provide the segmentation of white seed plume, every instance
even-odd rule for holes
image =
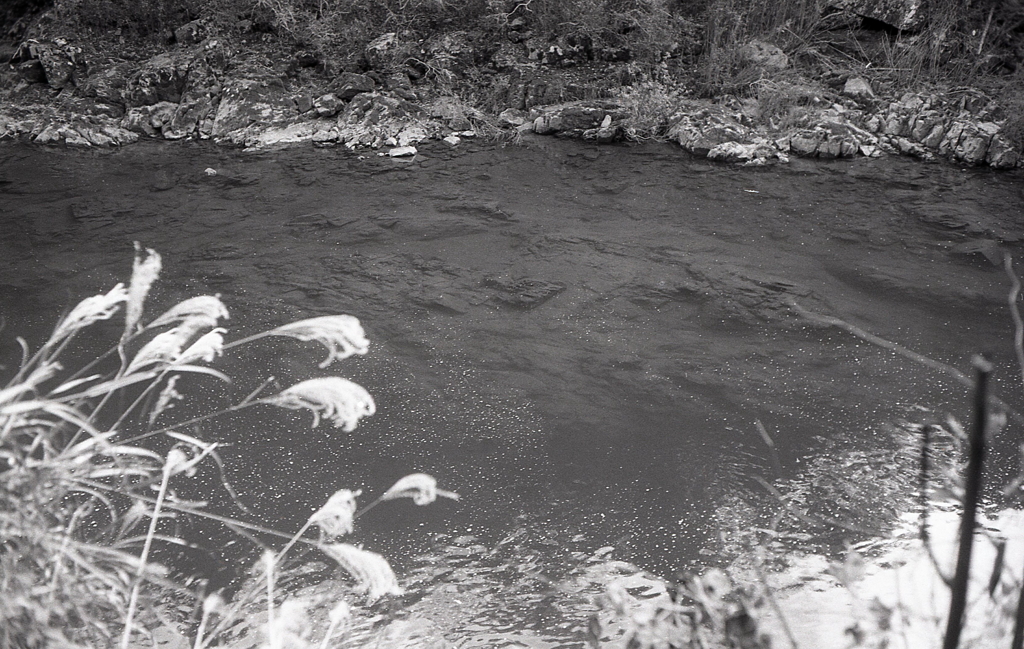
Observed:
[[[347,602],[343,600],[339,600],[337,604],[332,608],[328,615],[329,623],[333,626],[338,627],[336,626],[347,624],[351,616],[351,609]]]
[[[81,301],[59,324],[47,344],[49,346],[56,345],[70,335],[83,328],[99,320],[109,319],[116,311],[119,305],[127,299],[127,291],[122,283],[119,283],[106,294],[95,295]]]
[[[339,377],[324,377],[304,381],[288,388],[278,394],[263,400],[264,402],[291,409],[309,409],[314,415],[313,428],[319,425],[321,415],[333,422],[335,427],[340,427],[347,432],[354,430],[360,418],[374,414],[375,404],[371,396],[365,389],[349,380]]]
[[[392,569],[385,558],[378,554],[358,548],[349,544],[339,543],[335,544],[322,544],[317,547],[337,562],[340,566],[354,577],[366,593],[369,600],[373,601],[384,595],[401,595],[405,592],[399,585]]]
[[[335,360],[342,360],[354,354],[366,354],[369,343],[358,319],[348,315],[333,315],[317,317],[298,321],[268,331],[267,335],[285,336],[304,341],[317,341],[325,346],[329,353],[327,359],[320,364],[321,368],[327,367]]]
[[[147,325],[148,328],[174,324],[195,316],[203,316],[215,322],[220,319],[229,319],[229,313],[217,295],[204,295],[187,299],[170,308]]]
[[[411,498],[416,505],[426,505],[435,501],[438,496],[449,498],[455,500],[459,500],[459,495],[453,492],[437,489],[436,479],[427,474],[417,473],[405,476],[399,480],[380,497],[381,500],[390,500],[407,497]]]
[[[217,327],[203,335],[177,356],[174,360],[174,364],[187,364],[202,361],[209,363],[222,354],[224,341],[223,336],[228,331],[223,328]]]
[[[175,403],[183,399],[183,395],[176,390],[176,384],[180,377],[178,374],[170,377],[161,392],[154,407],[150,412],[149,417],[149,423],[152,425],[159,416],[164,412],[174,407]]]
[[[62,368],[61,364],[57,362],[44,362],[33,370],[24,380],[9,387],[0,390],[0,404],[14,401],[22,395],[28,392],[36,391],[38,386],[42,383],[54,377]]]
[[[356,499],[362,492],[343,489],[332,495],[324,505],[310,517],[309,524],[317,525],[324,535],[329,538],[336,538],[353,532],[353,516],[357,508]]]
[[[140,349],[129,364],[127,370],[129,374],[150,365],[165,365],[176,361],[182,354],[183,347],[197,334],[204,329],[208,329],[216,326],[216,320],[203,314],[188,316],[175,327],[156,336]]]
[[[173,475],[185,471],[189,468],[189,457],[185,452],[178,448],[172,448],[168,453],[163,469],[168,475]]]
[[[133,263],[133,271],[128,290],[126,305],[126,318],[124,339],[133,334],[143,312],[145,300],[152,285],[158,278],[162,267],[161,256],[152,249],[146,248],[146,257],[142,259],[142,249],[138,241],[134,242],[135,250],[135,257]]]

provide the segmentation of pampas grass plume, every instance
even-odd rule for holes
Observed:
[[[127,300],[128,294],[123,284],[118,282],[107,294],[101,294],[82,299],[59,324],[47,344],[49,346],[55,345],[79,330],[90,325],[95,322],[108,319],[116,312],[119,305]]]
[[[324,345],[329,350],[328,358],[319,365],[322,369],[328,366],[335,360],[342,360],[354,354],[366,354],[369,343],[358,319],[349,315],[332,315],[306,319],[287,324],[269,331],[267,335],[287,336],[303,341],[314,340]]]
[[[142,316],[145,301],[152,284],[158,279],[162,266],[161,256],[152,249],[146,248],[146,257],[142,259],[142,249],[138,241],[134,242],[135,250],[135,257],[133,263],[133,271],[128,290],[126,304],[126,315],[125,328],[122,338],[124,340],[134,333],[135,328]]]
[[[284,390],[278,394],[263,400],[264,402],[291,409],[309,409],[314,415],[313,428],[319,425],[321,416],[331,420],[335,427],[339,427],[348,432],[354,430],[358,422],[362,417],[374,414],[375,404],[371,396],[364,388],[342,377],[322,377],[301,382]]]
[[[222,327],[217,327],[203,335],[177,356],[174,360],[174,364],[187,364],[201,360],[208,363],[212,362],[215,358],[223,353],[224,340],[223,335],[228,331]]]
[[[459,500],[459,495],[453,492],[437,489],[436,479],[427,474],[417,473],[405,476],[399,480],[381,496],[379,500],[390,500],[407,497],[411,498],[416,505],[426,505],[435,501],[437,497],[441,496],[455,500]]]
[[[396,577],[390,565],[384,557],[378,554],[358,548],[352,545],[343,543],[335,544],[322,544],[317,547],[337,562],[341,567],[355,578],[371,602],[385,595],[401,595],[405,592],[399,585]]]
[[[353,517],[357,508],[356,499],[362,492],[345,489],[341,489],[331,496],[325,504],[310,517],[309,524],[316,525],[326,537],[334,538],[353,533]]]
[[[221,319],[229,319],[228,310],[217,295],[203,295],[187,299],[180,302],[159,316],[147,325],[147,329],[177,323],[195,316],[202,316],[215,322]]]

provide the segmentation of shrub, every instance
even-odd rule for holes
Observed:
[[[51,335],[34,354],[21,338],[22,363],[0,393],[0,513],[0,646],[33,648],[83,643],[94,647],[112,643],[118,634],[126,648],[139,621],[160,613],[159,595],[194,596],[150,558],[155,545],[188,545],[170,532],[173,517],[198,516],[222,522],[232,530],[290,538],[279,552],[266,549],[260,577],[266,584],[266,646],[305,646],[289,636],[286,621],[301,616],[286,599],[274,615],[281,595],[277,586],[285,554],[298,542],[316,547],[352,575],[371,600],[401,591],[385,558],[337,540],[352,531],[353,519],[380,502],[408,496],[422,506],[439,496],[458,497],[438,488],[432,476],[410,474],[358,512],[356,491],[340,490],[291,537],[251,523],[222,517],[176,495],[171,486],[195,474],[208,459],[218,462],[217,444],[180,432],[218,415],[248,408],[271,406],[310,411],[313,427],[327,422],[347,432],[376,410],[372,397],[360,386],[337,375],[310,379],[267,395],[267,383],[233,406],[159,426],[185,398],[176,388],[181,377],[200,375],[227,382],[229,378],[210,365],[227,350],[271,335],[321,343],[328,351],[321,368],[354,354],[365,354],[369,345],[358,319],[348,315],[316,316],[225,344],[227,310],[218,296],[206,295],[184,300],[144,325],[146,295],[161,271],[160,255],[137,247],[131,282],[83,300],[58,322]],[[197,630],[196,647],[234,625],[243,608],[258,600],[262,590],[248,587],[229,605],[207,600]],[[121,311],[125,319],[109,351],[74,371],[63,365],[87,330],[110,334],[109,320]],[[314,525],[321,532],[316,542],[302,536]],[[341,623],[333,618],[328,635]]]

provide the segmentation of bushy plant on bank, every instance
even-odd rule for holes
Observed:
[[[313,378],[271,393],[267,383],[230,408],[172,421],[184,398],[177,388],[179,381],[196,375],[231,380],[212,366],[225,351],[270,335],[322,343],[329,353],[320,368],[354,354],[366,354],[369,343],[358,320],[350,315],[322,316],[299,321],[226,343],[228,311],[217,295],[202,295],[182,301],[153,319],[144,318],[147,294],[161,271],[160,254],[137,247],[130,283],[82,300],[59,321],[48,339],[33,353],[21,337],[22,359],[0,391],[0,637],[0,646],[24,649],[77,646],[137,646],[157,620],[170,620],[160,598],[203,598],[151,558],[157,546],[188,546],[188,540],[174,536],[174,518],[194,516],[216,520],[263,546],[264,552],[253,579],[227,603],[217,592],[205,597],[195,620],[180,620],[191,632],[193,646],[202,648],[225,634],[262,633],[261,646],[272,649],[324,645],[343,632],[349,603],[336,601],[326,629],[310,629],[301,602],[291,600],[278,586],[290,552],[298,543],[318,549],[348,573],[369,600],[403,592],[385,557],[340,541],[353,530],[354,519],[381,501],[407,497],[424,506],[440,496],[457,499],[458,495],[438,488],[432,476],[412,473],[360,509],[360,492],[341,488],[293,534],[283,534],[257,524],[221,516],[177,495],[174,488],[206,466],[219,467],[218,444],[187,433],[199,422],[248,408],[275,407],[309,411],[313,425],[330,424],[348,433],[377,407],[366,389],[338,375]],[[111,334],[110,320],[123,316],[108,352],[77,368],[65,363],[75,356],[76,341],[88,335]],[[236,623],[255,606],[266,612],[261,629]],[[315,540],[304,536],[311,526],[319,530]],[[279,548],[257,539],[280,538]]]

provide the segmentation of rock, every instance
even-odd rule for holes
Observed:
[[[778,157],[778,151],[766,142],[743,144],[736,142],[725,142],[712,148],[707,155],[708,159],[724,162],[738,162],[762,164],[773,158]]]
[[[387,153],[388,156],[393,157],[415,156],[417,153],[416,147],[412,146],[401,146],[390,149]]]
[[[415,144],[428,139],[429,137],[426,129],[418,125],[412,125],[402,130],[397,136],[397,143],[399,148],[413,148],[409,145]]]
[[[817,154],[818,148],[825,138],[823,131],[813,130],[804,130],[796,133],[791,136],[789,140],[789,150],[795,154],[804,157],[812,157]]]
[[[165,124],[170,124],[179,105],[168,102],[160,102],[160,103],[148,106],[135,107],[128,110],[120,123],[121,127],[132,132],[153,137],[162,136],[162,130]]]
[[[440,70],[461,79],[475,65],[477,57],[477,49],[469,33],[464,31],[455,31],[439,33],[428,38],[422,47],[426,57],[426,67],[437,74]]]
[[[613,102],[585,101],[576,101],[545,108],[533,119],[533,131],[542,135],[560,133],[564,133],[572,135],[581,135],[586,130],[600,128],[606,117],[619,118],[625,117],[625,108],[620,104]]]
[[[685,149],[698,156],[705,157],[716,147],[727,142],[746,144],[752,142],[753,132],[744,126],[721,106],[710,106],[698,103],[687,103],[669,117],[667,135],[669,139],[677,142]]]
[[[137,135],[101,118],[91,118],[85,119],[79,118],[72,123],[50,122],[34,137],[33,141],[38,144],[64,144],[68,146],[101,146],[105,147],[122,145],[131,143],[139,139]]]
[[[499,126],[506,127],[517,127],[523,124],[527,121],[527,114],[523,111],[512,108],[508,108],[501,112],[497,118]]]
[[[162,53],[146,61],[138,72],[129,79],[124,94],[125,102],[129,107],[152,105],[161,102],[169,102],[176,103],[180,101],[185,87],[186,76],[175,57],[170,53]]]
[[[174,30],[175,41],[179,44],[184,45],[191,45],[199,43],[205,39],[207,30],[203,20],[193,20],[181,26]]]
[[[200,97],[200,98],[179,104],[171,118],[162,128],[162,135],[168,139],[180,139],[192,136],[203,135],[209,136],[212,129],[212,124],[207,124],[212,118],[214,108],[212,100],[208,97]]]
[[[312,111],[314,99],[307,93],[300,93],[292,98],[295,105],[296,109],[299,114],[303,114]]]
[[[66,87],[75,87],[76,81],[85,77],[86,66],[81,49],[71,45],[63,39],[58,38],[53,41],[45,41],[30,39],[22,43],[15,52],[10,60],[15,66],[20,76],[31,82],[46,82],[53,90],[60,90]],[[42,79],[38,78],[40,69],[42,70]]]
[[[846,82],[842,91],[842,94],[853,99],[862,101],[875,99],[875,95],[869,81],[861,77],[851,77]]]
[[[933,156],[930,151],[920,144],[914,142],[907,138],[901,137],[895,138],[895,144],[900,153],[906,155],[910,155],[924,159],[931,159]]]
[[[990,142],[999,129],[998,125],[991,122],[965,123],[959,141],[951,149],[952,155],[957,159],[972,164],[978,164],[985,161]]]
[[[368,92],[372,92],[375,88],[375,83],[373,79],[366,75],[349,72],[342,72],[332,83],[330,87],[338,98],[343,101],[349,101],[359,94]]]
[[[340,98],[333,93],[329,93],[316,98],[312,103],[313,107],[316,111],[317,115],[321,117],[333,117],[340,111],[344,104]]]
[[[138,134],[129,131],[115,124],[104,121],[90,121],[75,123],[75,130],[86,140],[93,145],[106,147],[123,145],[135,142],[139,139]]]
[[[458,136],[452,135],[447,136],[442,139],[445,143],[451,146],[456,146],[460,144],[461,140]]]
[[[218,73],[208,59],[207,52],[196,54],[188,63],[186,73],[186,81],[183,88],[181,102],[202,97],[217,97],[221,91],[221,83]]]
[[[18,76],[29,83],[46,83],[46,74],[41,62],[37,59],[33,59],[28,61],[22,61],[13,65]]]
[[[934,134],[935,128],[944,126],[944,120],[942,114],[934,110],[925,110],[918,114],[910,127],[910,131],[908,135],[912,140],[923,144],[927,141],[934,139]],[[938,142],[935,142],[932,146],[937,146]]]
[[[914,30],[922,26],[924,18],[923,8],[925,0],[831,0],[830,6],[835,9],[852,12],[857,15],[879,21],[900,30]]]
[[[954,150],[958,144],[965,128],[965,124],[960,121],[954,121],[945,132],[941,141],[938,147],[938,152],[942,155],[952,155]]]
[[[124,92],[135,66],[131,63],[126,61],[119,61],[91,67],[89,75],[79,84],[79,90],[83,95],[103,100],[115,104],[123,105],[125,103]]]
[[[584,130],[582,134],[583,139],[588,140],[593,140],[600,144],[607,144],[615,142],[622,139],[622,129],[617,125],[615,126],[602,126],[597,128]],[[607,117],[604,121],[608,121]]]
[[[386,93],[364,93],[355,97],[345,108],[339,116],[339,121],[351,124],[359,123],[364,124],[373,124],[388,120],[407,120],[424,117],[424,111],[418,106],[405,100]]]
[[[758,40],[753,40],[741,47],[738,53],[742,62],[769,70],[783,70],[789,66],[788,56],[778,47],[770,43]]]
[[[986,156],[986,162],[993,167],[1003,169],[1013,168],[1020,160],[1020,155],[1019,150],[1010,145],[1000,134],[996,134],[991,141]]]
[[[228,83],[224,90],[212,124],[211,135],[216,138],[223,138],[233,131],[237,131],[253,125],[262,126],[277,125],[296,115],[292,102],[277,79],[239,79]]]
[[[317,133],[326,130],[326,124],[316,121],[306,121],[280,125],[271,125],[253,124],[245,128],[229,133],[228,138],[231,142],[239,143],[251,148],[260,148],[311,141]]]
[[[386,69],[391,66],[395,58],[394,54],[398,47],[398,40],[396,32],[389,32],[381,35],[372,40],[365,48],[364,53],[367,63],[371,69]]]

